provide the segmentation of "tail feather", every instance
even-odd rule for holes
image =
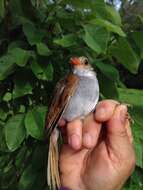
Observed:
[[[59,188],[61,185],[60,181],[59,168],[59,156],[58,145],[56,145],[55,148],[55,156],[56,154],[55,159],[55,173],[56,183]]]
[[[54,151],[54,147],[52,143],[50,144],[52,145],[51,148],[52,149],[51,152],[50,163],[51,167],[49,168],[51,168],[50,172],[52,183],[53,190],[54,188],[56,190],[56,185],[55,174],[56,170],[55,172],[55,160],[54,155],[55,157]]]
[[[60,182],[59,169],[58,165],[59,159],[58,144],[57,141],[53,143],[52,139],[52,135],[50,138],[49,148],[48,159],[47,174],[47,179],[48,185],[54,189],[58,188],[57,187],[59,188],[60,186]]]

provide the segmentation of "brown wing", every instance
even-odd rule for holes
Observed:
[[[50,136],[54,128],[56,127],[57,123],[62,116],[63,113],[70,99],[74,93],[77,87],[78,82],[79,80],[78,76],[77,76],[73,74],[69,74],[57,84],[54,94],[54,97],[51,103],[50,107],[48,111],[46,122],[46,127],[47,135]]]

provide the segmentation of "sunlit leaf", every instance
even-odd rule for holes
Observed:
[[[118,33],[117,34],[124,37],[125,36],[126,36],[124,32],[123,31],[120,26],[115,25],[108,21],[103,19],[93,19],[95,20],[90,20],[89,23],[104,27],[109,31],[114,33]]]
[[[124,88],[126,89],[118,88],[119,96],[119,100],[124,103],[126,103],[132,105],[136,105],[143,106],[143,100],[142,102],[143,96],[143,91],[141,90],[134,89],[130,89]]]
[[[77,42],[77,36],[72,34],[68,34],[70,35],[66,35],[61,38],[62,39],[55,39],[54,42],[55,44],[60,45],[64,47],[68,47],[76,45],[77,44],[76,40]]]
[[[123,38],[119,38],[118,42],[110,48],[110,51],[113,57],[114,56],[118,61],[120,63],[127,69],[131,72],[133,73],[137,73],[140,61],[137,55],[127,40],[128,39]]]
[[[83,37],[84,40],[87,45],[96,52],[99,53],[105,53],[107,48],[107,43],[109,39],[109,34],[107,30],[105,28],[96,26],[97,25],[86,25],[85,27],[84,25],[85,35]]]
[[[3,100],[7,102],[11,100],[12,98],[12,94],[9,92],[8,92],[3,96]]]
[[[115,10],[117,9],[112,6],[106,5],[106,9],[107,13],[108,16],[107,16],[109,19],[110,20],[115,24],[121,26],[121,17],[119,11]]]

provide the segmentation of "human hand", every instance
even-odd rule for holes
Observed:
[[[72,122],[67,124],[67,132],[68,144],[64,144],[61,151],[60,158],[60,166],[62,186],[66,187],[72,190],[119,190],[123,185],[127,179],[131,174],[134,168],[135,164],[135,156],[134,149],[132,143],[132,136],[129,122],[127,118],[127,109],[125,105],[120,105],[119,103],[112,100],[105,100],[97,104],[96,112],[87,116],[84,121],[76,120]],[[66,124],[62,120],[60,124],[62,126]]]

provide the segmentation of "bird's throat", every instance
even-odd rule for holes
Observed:
[[[92,78],[96,77],[96,74],[94,70],[93,69],[93,68],[88,69],[82,68],[83,69],[79,68],[81,69],[77,68],[74,68],[73,71],[73,73],[77,75],[78,76],[91,77]]]

